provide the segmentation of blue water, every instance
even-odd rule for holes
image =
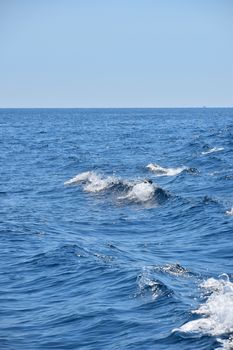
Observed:
[[[40,349],[128,349],[132,350],[167,349],[231,349],[233,329],[233,217],[230,212],[233,205],[233,109],[204,109],[0,109],[0,153],[1,171],[0,194],[0,346],[1,350]],[[155,192],[148,200],[128,196],[134,185],[142,183],[145,178],[152,179]],[[90,175],[85,181],[67,185],[63,184],[77,175],[88,171]],[[145,166],[151,163],[157,163],[165,172],[152,171]],[[91,176],[107,185],[96,191]],[[202,307],[208,309],[205,313],[197,312]],[[156,195],[158,187],[161,195]]]

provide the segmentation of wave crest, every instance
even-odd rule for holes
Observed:
[[[233,216],[233,207],[228,211],[226,211],[226,214],[232,216]]]
[[[224,148],[222,147],[215,147],[211,148],[206,151],[201,152],[202,155],[205,155],[210,154],[216,152],[218,152],[224,150]]]
[[[155,193],[156,187],[152,184],[145,182],[140,182],[142,183],[135,184],[129,192],[124,196],[119,197],[120,200],[125,199],[132,201],[138,201],[143,202],[148,201],[152,199]]]
[[[170,168],[166,168],[162,167],[159,165],[155,163],[151,163],[146,166],[146,168],[147,168],[156,174],[156,176],[174,176],[178,175],[185,170],[189,169],[188,168],[183,166],[184,167]]]
[[[183,333],[198,334],[216,336],[232,336],[233,332],[233,283],[229,281],[229,277],[226,275],[222,275],[220,279],[210,278],[203,282],[200,286],[205,290],[206,297],[206,302],[201,305],[197,310],[192,311],[193,314],[200,315],[201,318],[187,322],[178,329],[173,331],[179,331]],[[228,338],[229,341],[232,338]]]
[[[71,185],[78,184],[82,183],[84,186],[84,190],[88,192],[99,192],[104,190],[112,186],[120,183],[120,180],[112,176],[104,177],[101,176],[96,173],[91,171],[87,171],[77,175],[69,180],[64,182],[64,185]]]
[[[163,282],[153,277],[152,272],[153,272],[150,268],[144,267],[143,272],[139,275],[137,279],[138,291],[136,295],[137,296],[145,297],[149,297],[149,299],[155,300],[160,297],[164,296],[168,296],[174,293],[173,292],[173,291],[166,286]]]
[[[153,184],[151,180],[135,181],[122,180],[116,177],[110,176],[104,177],[92,171],[88,171],[77,175],[71,179],[64,182],[64,185],[69,185],[82,184],[84,191],[97,193],[106,190],[110,190],[118,193],[117,200],[124,200],[136,202],[147,202],[155,199],[160,203],[169,197],[166,191],[155,184]],[[121,194],[119,197],[119,192]]]

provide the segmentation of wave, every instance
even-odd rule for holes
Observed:
[[[94,193],[108,190],[112,190],[118,194],[117,200],[121,201],[124,200],[136,202],[146,202],[150,201],[154,199],[161,203],[164,200],[169,197],[166,191],[161,188],[155,184],[153,184],[151,180],[132,181],[126,180],[122,180],[116,177],[110,176],[104,177],[92,171],[81,173],[69,180],[64,182],[64,185],[69,185],[82,184],[84,191],[90,192],[94,192]]]
[[[224,150],[224,148],[222,147],[214,147],[212,148],[211,148],[206,151],[201,152],[202,155],[206,155],[211,153],[218,152]]]
[[[168,275],[175,277],[186,277],[190,276],[191,272],[182,266],[178,263],[174,263],[174,264],[171,263],[169,264],[170,263],[163,265],[152,265],[144,267],[144,271],[147,271],[147,273],[160,273]]]
[[[179,174],[185,170],[189,170],[188,169],[187,167],[167,168],[161,167],[161,166],[155,163],[151,163],[146,166],[146,168],[147,168],[156,174],[156,176],[175,176]]]
[[[233,333],[233,283],[229,281],[229,276],[223,274],[220,279],[210,278],[204,281],[200,286],[204,289],[206,297],[206,302],[201,305],[197,310],[191,312],[202,317],[186,323],[179,328],[173,331],[178,331],[182,333],[207,335],[214,336],[219,336],[228,337],[224,343],[229,345],[229,341],[233,342],[231,337]]]
[[[96,173],[91,171],[87,171],[77,175],[69,180],[64,182],[64,185],[68,185],[83,184],[84,186],[84,190],[88,192],[99,192],[105,190],[110,187],[115,185],[122,184],[124,182],[112,176],[104,177],[101,176]]]
[[[228,350],[232,350],[233,348],[233,337],[229,337],[231,338],[225,340],[223,339],[217,339],[219,343],[221,343],[222,346],[215,349],[216,350],[223,350],[221,349]]]
[[[32,265],[41,266],[44,268],[53,267],[57,267],[61,266],[65,268],[66,264],[69,268],[72,260],[72,265],[74,266],[79,263],[80,265],[83,260],[84,266],[88,262],[89,266],[94,265],[92,266],[103,265],[108,265],[112,266],[115,258],[111,255],[106,255],[100,252],[95,249],[83,247],[82,244],[76,244],[69,243],[60,245],[54,249],[51,249],[45,252],[36,255],[21,264],[26,265]]]
[[[233,216],[233,208],[232,206],[231,210],[227,211],[226,212],[227,215]]]
[[[167,274],[175,276],[187,276],[189,275],[189,271],[185,268],[179,264],[177,263],[175,264],[167,264],[161,267],[160,266],[160,271]]]
[[[151,183],[146,180],[143,181],[132,186],[132,188],[126,195],[118,197],[119,200],[127,200],[137,202],[146,202],[152,200],[156,198],[160,200],[163,198],[161,197],[165,197],[167,196],[165,191],[156,185],[155,185]]]
[[[155,300],[160,297],[173,295],[173,291],[169,288],[161,281],[153,277],[151,268],[145,267],[144,266],[143,272],[138,276],[137,280],[138,290],[136,295],[134,296],[139,296],[150,299]]]
[[[210,196],[206,195],[200,199],[201,204],[219,204],[219,201],[216,199]]]
[[[138,291],[136,296],[148,297],[154,300],[162,296],[170,296],[174,294],[174,291],[169,287],[161,280],[164,276],[162,275],[168,275],[173,278],[185,278],[190,277],[190,272],[182,266],[177,263],[173,264],[155,265],[144,266],[141,273],[139,274],[137,279]],[[160,275],[161,279],[157,278],[158,275]]]

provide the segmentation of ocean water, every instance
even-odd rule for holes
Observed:
[[[0,193],[0,350],[53,349],[122,349],[139,350],[182,349],[186,350],[233,349],[233,109],[4,109],[0,110],[0,154],[1,170]]]

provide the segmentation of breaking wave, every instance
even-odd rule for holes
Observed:
[[[132,186],[132,188],[123,196],[118,197],[119,200],[125,200],[137,202],[145,202],[150,201],[156,198],[159,202],[160,201],[167,198],[168,196],[166,192],[161,188],[146,181],[143,181]]]
[[[233,206],[230,210],[226,211],[226,214],[232,216],[233,216]]]
[[[179,264],[177,263],[175,264],[167,264],[161,267],[160,270],[162,272],[170,275],[177,276],[187,276],[189,275],[189,271]]]
[[[211,148],[206,151],[201,152],[202,155],[206,155],[211,153],[218,152],[224,150],[224,148],[222,147],[214,147],[212,148]]]
[[[232,350],[233,348],[233,337],[228,338],[230,339],[217,339],[218,341],[222,346],[215,349],[218,350],[222,350],[220,349],[228,350]]]
[[[175,176],[179,174],[185,170],[189,170],[188,169],[187,167],[167,168],[161,167],[160,165],[153,163],[151,163],[146,166],[146,168],[147,168],[156,174],[156,176]]]
[[[186,323],[178,329],[174,330],[182,333],[197,334],[215,336],[219,336],[228,337],[227,340],[221,340],[222,343],[224,343],[225,349],[229,348],[230,341],[232,345],[233,323],[233,283],[229,281],[229,276],[223,274],[220,279],[210,278],[203,282],[200,286],[204,289],[204,293],[206,300],[197,310],[191,312],[202,317]]]
[[[164,283],[153,276],[153,271],[154,270],[149,267],[144,267],[142,273],[138,276],[137,280],[138,290],[136,296],[140,296],[144,298],[155,300],[160,297],[173,295],[173,291],[167,287]]]
[[[122,180],[116,177],[110,176],[104,177],[96,173],[91,171],[87,171],[77,175],[69,180],[64,182],[64,185],[76,185],[80,184],[83,186],[83,190],[87,192],[91,192],[95,193],[107,190],[113,190],[118,193],[117,199],[121,201],[124,200],[136,202],[146,202],[150,201],[154,199],[160,202],[164,200],[169,196],[165,190],[154,184],[149,180],[134,181]]]
[[[67,181],[64,182],[64,185],[68,185],[83,184],[84,186],[84,190],[88,192],[99,192],[105,190],[110,187],[112,186],[120,183],[120,180],[114,177],[109,176],[107,177],[103,177],[91,171],[87,171],[77,175],[71,179]]]

